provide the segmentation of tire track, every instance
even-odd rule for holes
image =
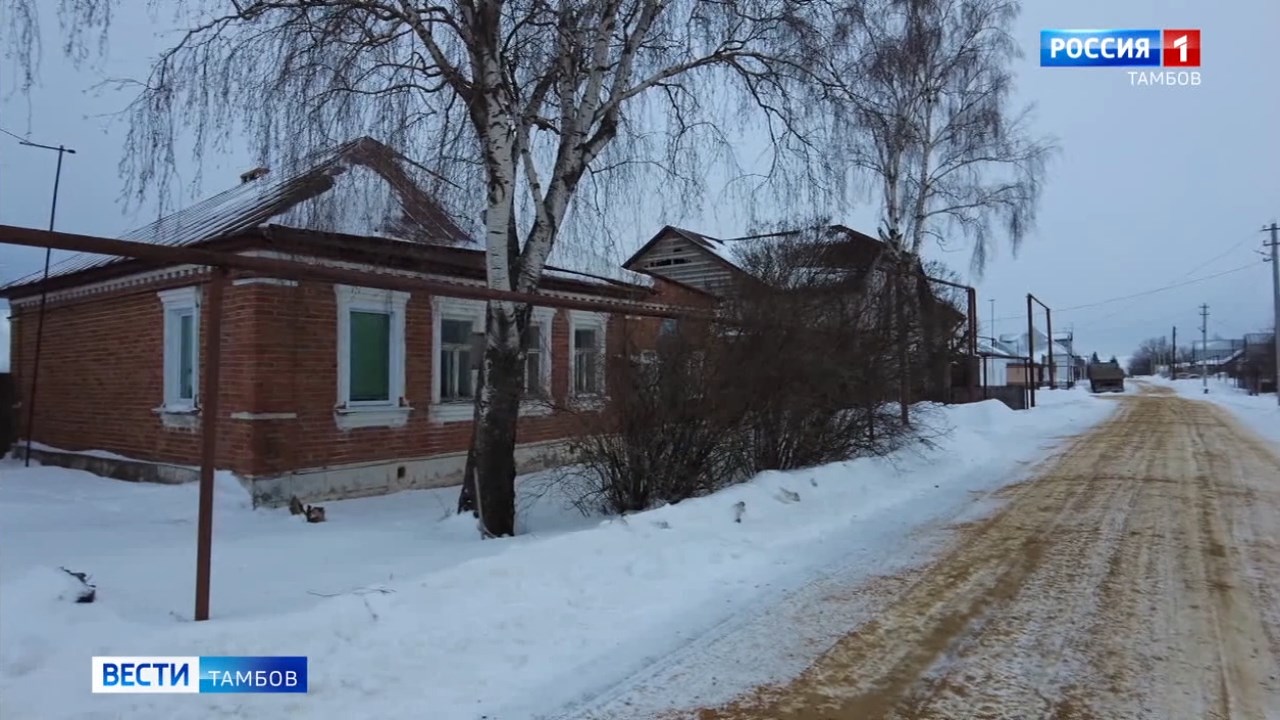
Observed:
[[[1249,718],[1280,718],[1280,672],[1275,581],[1280,578],[1280,561],[1275,552],[1280,525],[1280,458],[1215,406],[1179,398],[1161,389],[1146,389],[1125,399],[1118,415],[1079,439],[1031,481],[1004,490],[1006,504],[987,520],[965,527],[950,550],[898,593],[882,614],[851,631],[790,684],[759,688],[727,706],[698,710],[701,720],[839,720],[975,718]]]

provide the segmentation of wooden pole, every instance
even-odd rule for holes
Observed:
[[[203,621],[209,618],[214,481],[219,413],[219,378],[220,370],[224,287],[227,279],[226,268],[217,268],[208,285],[208,306],[206,331],[206,360],[203,371],[200,414],[202,437],[197,538],[195,621]]]

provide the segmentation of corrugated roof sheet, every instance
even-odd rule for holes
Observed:
[[[367,136],[312,155],[291,171],[265,173],[119,237],[124,240],[173,246],[189,245],[250,230],[270,223],[311,230],[384,237],[410,242],[480,248],[479,244],[457,225],[447,212],[424,188],[429,184],[424,172],[397,152]],[[62,276],[122,261],[122,257],[80,253],[62,260],[50,268],[50,277]],[[12,288],[40,280],[43,273],[34,273],[4,285]],[[347,201],[317,202],[317,198],[336,192],[351,194]]]

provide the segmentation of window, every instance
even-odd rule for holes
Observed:
[[[525,371],[523,381],[523,390],[526,395],[541,396],[546,395],[546,389],[543,385],[542,374],[543,359],[542,354],[541,329],[538,324],[530,323],[527,327],[523,339],[523,348],[525,355]]]
[[[335,285],[338,311],[338,399],[335,416],[339,426],[345,429],[378,426],[398,427],[406,423],[410,410],[404,397],[405,379],[405,312],[409,293]]]
[[[576,395],[595,395],[600,393],[600,360],[599,339],[595,328],[576,328],[574,334],[574,354],[575,360],[574,389]]]
[[[472,366],[480,361],[480,350],[472,345],[472,335],[484,333],[485,302],[436,296],[433,300],[433,373],[431,418],[438,422],[472,421],[474,409],[474,396],[478,385],[479,371]],[[526,393],[520,408],[521,415],[535,415],[550,412],[549,400],[551,383],[551,326],[555,311],[549,308],[533,308],[528,329],[522,339],[526,352],[526,364],[522,378]],[[531,380],[538,393],[527,391]]]
[[[523,345],[525,353],[525,369],[523,385],[525,396],[522,405],[522,412],[528,414],[541,410],[551,410],[547,403],[551,399],[552,341],[552,326],[555,314],[555,309],[536,307],[532,309],[527,328],[523,338]]]
[[[485,302],[441,297],[432,297],[432,376],[431,389],[432,403],[430,414],[433,420],[443,422],[470,421],[473,416],[474,395],[479,372],[473,368],[473,357],[476,351],[472,344],[472,335],[484,331]]]
[[[439,376],[440,382],[439,395],[442,402],[453,402],[473,399],[473,376],[472,343],[473,324],[471,320],[441,319],[440,370]]]
[[[604,360],[606,317],[600,314],[574,311],[571,315],[571,385],[573,395],[579,397],[600,397],[604,395]]]
[[[362,311],[350,311],[350,386],[349,401],[354,402],[375,402],[386,403],[391,400],[390,365],[390,336],[391,314]]]
[[[192,413],[198,408],[199,358],[199,291],[196,286],[163,291],[158,294],[163,306],[163,403],[160,410],[167,413]]]

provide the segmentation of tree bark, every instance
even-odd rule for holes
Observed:
[[[469,512],[476,518],[480,517],[477,504],[476,481],[476,454],[477,430],[480,426],[479,406],[478,402],[473,405],[472,430],[464,470],[463,481],[458,500],[457,514]],[[479,388],[484,386],[486,382],[483,363],[481,362],[477,380],[477,395]]]
[[[904,287],[904,270],[902,266],[903,259],[900,255],[894,259],[898,265],[894,273],[894,310],[896,315],[899,352],[900,401],[900,420],[904,426],[910,425],[911,376],[909,342],[909,320],[907,312],[908,295]]]
[[[475,492],[482,533],[486,537],[502,537],[515,535],[515,485],[516,469],[514,456],[521,389],[522,365],[519,313],[511,302],[492,301],[487,314],[486,345],[482,370],[486,382],[479,388],[473,448],[475,467]]]

